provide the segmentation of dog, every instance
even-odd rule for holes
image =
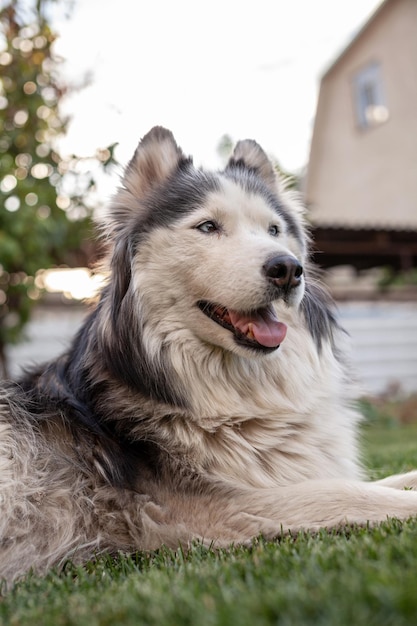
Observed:
[[[357,439],[360,416],[354,408],[354,387],[344,346],[346,339],[309,258],[309,237],[300,203],[278,178],[273,164],[255,140],[239,141],[225,169],[214,173],[195,167],[166,128],[155,127],[141,140],[100,227],[109,247],[106,259],[107,283],[67,352],[54,361],[24,373],[18,382],[3,384],[0,399],[0,574],[9,584],[31,571],[41,575],[69,559],[81,564],[104,552],[112,553],[184,547],[196,541],[213,546],[248,545],[259,535],[272,540],[283,533],[375,524],[389,517],[405,519],[417,514],[417,471],[368,483],[361,466]]]

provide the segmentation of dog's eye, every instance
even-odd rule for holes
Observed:
[[[279,227],[275,224],[271,224],[268,229],[268,234],[275,237],[279,235]]]
[[[220,228],[219,224],[215,221],[211,220],[207,220],[198,225],[197,226],[196,228],[202,232],[208,234],[215,233],[213,232],[217,232],[221,229]]]

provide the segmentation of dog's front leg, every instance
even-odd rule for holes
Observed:
[[[393,481],[386,486],[382,483],[369,483],[357,481],[329,480],[309,481],[273,490],[259,491],[247,496],[247,511],[256,514],[276,519],[283,531],[304,530],[317,530],[321,528],[336,528],[347,524],[354,525],[376,524],[390,518],[406,519],[417,515],[417,491],[401,491],[391,487],[408,485],[398,477],[398,481]],[[413,481],[408,481],[412,487],[416,485],[417,472],[412,472]]]
[[[216,489],[204,494],[170,494],[164,501],[157,505],[150,503],[141,510],[141,526],[146,547],[155,547],[163,543],[172,547],[180,543],[187,544],[194,539],[210,544],[225,546],[233,543],[247,543],[259,534],[271,539],[287,532],[310,531],[339,528],[348,525],[373,525],[391,518],[407,519],[417,515],[417,491],[403,491],[375,483],[337,480],[319,480],[300,483],[283,487],[263,489]]]

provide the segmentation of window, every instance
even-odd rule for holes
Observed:
[[[354,77],[353,85],[354,91],[354,98],[357,122],[360,127],[364,129],[375,126],[387,121],[389,114],[382,82],[382,75],[380,63],[374,62],[369,64],[359,71]]]

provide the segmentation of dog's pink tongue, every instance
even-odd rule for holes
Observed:
[[[228,312],[232,324],[236,328],[250,339],[255,339],[261,345],[268,347],[275,347],[279,346],[286,336],[287,326],[278,320],[274,312],[269,309],[261,309],[251,314],[242,314],[238,312],[230,310]]]

